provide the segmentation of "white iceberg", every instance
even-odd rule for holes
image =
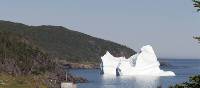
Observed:
[[[158,61],[153,49],[152,46],[148,45],[141,47],[141,52],[134,55],[127,59],[124,57],[115,57],[111,55],[107,50],[106,54],[102,57],[101,56],[102,61],[101,66],[101,70],[103,74],[110,75],[142,75],[159,76],[175,76],[175,73],[171,71],[164,71],[160,69],[160,65],[159,61]]]

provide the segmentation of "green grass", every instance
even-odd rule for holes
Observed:
[[[16,77],[6,74],[0,74],[0,78],[1,82],[2,83],[4,84],[0,84],[0,88],[47,88],[46,84],[45,86],[43,79],[44,81],[44,77],[40,76],[35,76],[31,75],[27,76],[14,76]]]

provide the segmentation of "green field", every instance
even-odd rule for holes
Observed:
[[[44,77],[40,76],[34,76],[30,75],[28,76],[15,76],[15,77],[10,75],[4,74],[0,74],[0,88],[47,88],[47,87],[44,83]]]

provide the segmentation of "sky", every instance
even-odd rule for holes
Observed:
[[[158,57],[162,58],[189,59],[200,59],[200,45],[197,41],[193,39],[193,36],[197,36],[200,35],[200,15],[192,5],[192,0],[1,0],[0,5],[0,20],[4,20],[23,23],[28,25],[32,25],[36,26],[41,25],[52,25],[63,26],[72,30],[81,32],[100,38],[113,41],[127,46],[135,50],[135,51],[139,51],[141,47],[148,44],[152,45]]]

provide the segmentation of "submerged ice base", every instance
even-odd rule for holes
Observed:
[[[102,57],[101,56],[102,61],[101,68],[103,74],[112,75],[142,75],[159,76],[175,76],[174,72],[170,71],[164,71],[160,69],[160,65],[159,61],[158,61],[153,49],[150,45],[146,45],[141,48],[141,53],[136,54],[127,59],[124,57],[116,57],[112,56],[109,52],[105,52],[107,53]]]

